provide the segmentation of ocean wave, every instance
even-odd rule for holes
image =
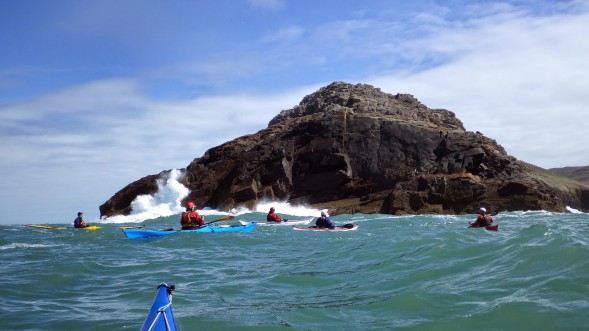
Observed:
[[[16,249],[23,248],[39,248],[56,247],[63,246],[61,245],[54,245],[38,244],[18,243],[10,243],[12,244],[8,244],[0,246],[0,250]]]

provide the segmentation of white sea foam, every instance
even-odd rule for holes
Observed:
[[[237,215],[247,213],[255,212],[268,213],[270,208],[274,206],[276,214],[285,214],[295,216],[315,216],[319,217],[320,213],[322,210],[303,205],[292,205],[288,202],[272,201],[263,200],[252,210],[245,208],[240,209],[235,211]],[[323,211],[329,212],[326,208]]]
[[[141,195],[136,197],[131,203],[132,211],[130,215],[118,215],[101,220],[102,223],[138,223],[150,219],[168,216],[180,213],[184,210],[180,202],[188,195],[189,190],[178,181],[184,173],[174,168],[166,178],[161,178],[157,180],[158,190],[154,195]]]
[[[37,244],[17,243],[10,243],[12,244],[8,244],[0,246],[0,250],[4,250],[22,248],[38,248],[55,247],[60,245],[55,245]]]
[[[569,206],[566,206],[566,209],[570,212],[576,214],[583,214],[583,212],[573,208]]]
[[[136,197],[131,204],[132,210],[131,215],[119,215],[99,220],[100,223],[139,223],[151,219],[179,214],[185,210],[181,203],[184,198],[189,195],[189,189],[183,185],[178,181],[185,174],[174,168],[166,178],[162,178],[157,181],[158,187],[158,191],[153,195],[141,195]],[[301,205],[292,205],[287,202],[281,202],[263,201],[256,206],[253,210],[243,207],[233,209],[229,211],[220,211],[206,207],[198,211],[202,216],[211,215],[239,215],[254,212],[260,212],[267,213],[270,207],[275,207],[277,213],[298,216],[319,216],[321,210],[316,209]]]

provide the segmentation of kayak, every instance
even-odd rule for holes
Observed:
[[[264,226],[268,225],[277,226],[289,225],[287,226],[296,225],[305,225],[310,223],[313,219],[313,217],[309,217],[309,218],[300,219],[288,220],[284,220],[281,222],[261,222],[246,220],[239,220],[240,225],[245,225],[249,223],[254,222],[260,225]]]
[[[256,226],[256,222],[252,222],[246,225],[226,226],[204,226],[200,228],[187,230],[155,230],[133,229],[121,229],[127,238],[145,238],[166,236],[172,234],[180,232],[184,232],[189,233],[193,232],[206,233],[237,232],[249,232]]]
[[[172,309],[172,292],[175,288],[174,284],[169,286],[165,283],[161,283],[158,287],[156,296],[148,314],[140,330],[141,331],[176,331],[177,329]]]
[[[336,232],[349,231],[357,230],[359,226],[356,224],[348,224],[341,226],[337,226],[333,229],[325,228],[319,228],[314,226],[308,227],[303,227],[295,226],[291,227],[295,230],[312,231],[332,232]]]
[[[497,231],[499,226],[497,223],[496,225],[483,226],[487,230],[493,231]],[[480,228],[480,226],[473,226],[474,223],[469,221],[469,228]]]
[[[25,224],[26,227],[37,228],[37,229],[56,230],[60,230],[67,229],[66,227],[60,226],[41,225],[33,224]],[[78,228],[80,229],[91,230],[95,230],[100,229],[100,226],[88,226],[84,228]]]
[[[137,226],[123,226],[117,227],[120,229],[140,229],[145,227],[145,225],[139,225]]]
[[[26,224],[23,226],[28,227],[40,229],[55,230],[61,230],[66,229],[66,227],[60,226],[41,225],[35,224]]]
[[[83,228],[79,228],[79,229],[90,230],[96,230],[100,229],[100,226],[96,226],[92,225],[93,226],[87,226]]]

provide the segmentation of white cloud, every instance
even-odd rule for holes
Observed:
[[[584,141],[583,123],[589,123],[589,114],[586,110],[589,99],[587,89],[589,42],[585,35],[589,32],[589,14],[576,15],[556,15],[549,17],[535,17],[502,15],[495,19],[487,17],[478,21],[472,21],[468,28],[449,28],[429,37],[414,42],[413,48],[432,55],[438,53],[450,60],[442,65],[418,72],[400,73],[373,77],[370,81],[388,91],[409,93],[413,94],[430,107],[451,109],[464,123],[468,130],[479,131],[496,140],[506,148],[509,153],[521,159],[547,168],[574,165],[589,165],[589,146],[570,142]]]
[[[271,33],[261,38],[261,42],[264,43],[280,42],[287,43],[285,42],[291,43],[294,41],[296,41],[303,36],[305,31],[303,27],[297,26],[290,26]]]
[[[253,133],[266,127],[271,118],[282,108],[294,106],[309,90],[296,90],[274,95],[243,94],[161,102],[143,95],[132,80],[104,80],[67,89],[40,97],[27,103],[0,107],[0,122],[11,131],[0,130],[0,154],[4,156],[0,161],[0,172],[8,174],[0,190],[0,194],[12,197],[11,202],[2,202],[2,210],[8,214],[27,209],[32,196],[38,201],[42,195],[43,204],[54,206],[60,205],[63,210],[53,210],[54,214],[65,218],[84,206],[91,206],[95,209],[85,211],[88,218],[98,218],[97,206],[126,185],[142,177],[168,169],[185,167],[196,157],[200,156],[208,149],[240,136]],[[63,219],[38,219],[47,222],[62,222]],[[64,197],[72,201],[64,202]]]

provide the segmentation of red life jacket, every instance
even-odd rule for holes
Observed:
[[[277,213],[269,213],[267,216],[267,222],[279,222],[282,220],[275,214]]]
[[[195,227],[204,225],[204,223],[202,219],[199,215],[199,214],[193,211],[191,212],[184,212],[181,217],[181,222],[180,222],[183,228],[186,227],[190,228],[191,227]]]
[[[476,222],[478,225],[479,226],[487,226],[492,224],[493,222],[493,220],[491,216],[490,215],[486,215],[480,214],[477,219]]]

